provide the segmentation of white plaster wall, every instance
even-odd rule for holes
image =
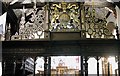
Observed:
[[[116,9],[115,7],[117,14],[117,18],[116,23],[117,21],[117,25],[119,28],[120,31],[120,10],[118,6],[116,6]]]

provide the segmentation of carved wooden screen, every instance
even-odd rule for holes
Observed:
[[[106,20],[105,11],[105,9],[103,8],[99,8],[95,7],[97,8],[86,7],[85,10],[85,24],[84,25],[86,33],[86,38],[115,38],[115,36],[113,34],[114,28],[115,30],[115,25],[113,24],[114,25],[109,25]],[[103,11],[103,15],[97,16],[99,15],[97,11],[97,9],[100,9],[100,11]],[[100,16],[103,16],[101,19]]]
[[[113,31],[115,28],[115,26],[113,25],[107,25],[107,22],[105,16],[102,18],[97,17],[97,13],[98,14],[95,10],[100,8],[96,7],[95,8],[86,6],[84,4],[77,2],[51,2],[44,4],[44,6],[40,6],[42,7],[32,9],[31,13],[30,11],[31,18],[30,18],[27,20],[26,21],[25,12],[22,13],[22,18],[21,16],[20,24],[19,33],[16,33],[16,35],[12,36],[11,40],[21,40],[34,39],[38,39],[45,38],[45,32],[47,29],[47,32],[78,32],[82,34],[81,35],[80,37],[87,38],[115,38],[114,34],[113,36]],[[103,9],[105,8],[101,8],[99,9]],[[48,33],[46,34],[50,35]]]
[[[43,7],[31,9],[28,9],[27,12],[23,12],[22,15],[19,26],[20,27],[19,30],[19,36],[18,33],[16,33],[13,37],[12,35],[12,40],[24,40],[35,39],[39,39],[44,38],[44,32],[47,28],[46,17],[46,6],[43,6]],[[30,15],[32,17],[29,17]],[[25,18],[27,18],[28,16],[28,19]],[[25,16],[26,14],[26,17]]]
[[[50,31],[55,32],[65,32],[76,31],[80,31],[80,6],[79,5],[81,4],[77,3],[73,3],[64,2],[60,3],[51,3],[50,6],[50,26],[49,24],[50,28]]]

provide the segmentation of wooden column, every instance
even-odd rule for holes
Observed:
[[[23,57],[23,64],[22,62],[23,66],[22,64],[23,68],[23,72],[22,76],[25,76],[25,62],[26,58],[24,57]]]
[[[120,76],[120,56],[118,56],[118,76]]]
[[[36,57],[34,57],[34,69],[33,76],[35,76],[35,72],[36,66]]]
[[[51,57],[48,57],[48,76],[51,76]]]
[[[110,64],[108,60],[108,76],[110,76]]]
[[[14,64],[13,73],[14,76],[15,76],[16,68],[16,59],[13,64]]]
[[[119,76],[120,76],[120,57],[118,52],[118,75]],[[119,29],[117,25],[116,27],[116,34],[118,41],[119,39]],[[118,47],[118,51],[120,50]],[[119,45],[119,44],[118,43],[118,45]]]
[[[81,65],[81,71],[79,76],[83,76],[83,70],[84,72],[83,67],[83,56],[81,56],[81,62],[80,67]]]
[[[85,57],[85,76],[88,76],[88,65],[87,60],[88,62],[88,57],[86,55]]]
[[[2,76],[5,76],[6,64],[6,62],[4,60],[2,63]]]
[[[14,62],[11,56],[10,58],[6,59],[3,64],[3,71],[2,69],[3,73],[2,71],[3,75],[1,76],[15,76],[14,69]]]
[[[98,56],[96,57],[97,63],[97,76],[99,76],[99,57]]]
[[[44,59],[44,76],[47,76],[47,56],[45,56]]]
[[[118,40],[119,38],[119,33],[118,26],[116,26],[116,34]]]
[[[7,26],[7,31],[5,35],[5,41],[9,41],[11,38],[10,39],[11,33],[10,29],[11,31],[11,27],[10,22]]]

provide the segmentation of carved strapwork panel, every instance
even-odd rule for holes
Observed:
[[[55,32],[67,32],[76,31],[80,31],[81,27],[80,29],[80,18],[79,20],[80,16],[80,8],[79,3],[69,3],[64,2],[60,3],[54,3],[50,4],[50,26],[49,24],[50,31]]]
[[[13,36],[12,35],[12,40],[17,40],[21,39],[22,40],[35,39],[39,39],[44,38],[45,34],[44,36],[45,33],[43,32],[48,28],[45,28],[49,26],[46,25],[46,8],[45,7],[47,6],[45,6],[43,7],[39,9],[39,8],[28,10],[28,11],[23,13],[22,17],[21,18],[20,24],[19,35],[17,34]],[[25,13],[26,13],[26,17],[25,18]]]
[[[84,25],[86,33],[86,38],[115,38],[115,36],[113,34],[114,28],[115,30],[115,25],[112,24],[112,26],[109,22],[108,24],[105,17],[105,15],[100,15],[104,17],[100,17],[99,14],[98,12],[97,14],[97,9],[101,9],[103,8],[97,8],[85,7],[85,25]],[[104,12],[103,12],[104,14],[106,13]],[[98,10],[100,11],[102,10]]]
[[[45,19],[44,14],[44,9],[42,10],[38,10],[38,13],[37,10],[34,10],[32,16],[32,18],[30,18],[30,21],[26,22],[24,26],[24,28],[20,28],[19,32],[22,36],[23,40],[24,38],[27,39],[25,38],[29,39],[42,38],[40,37],[44,35],[43,34],[44,28],[43,29],[44,21],[44,17]]]

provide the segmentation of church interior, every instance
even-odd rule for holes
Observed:
[[[120,74],[120,17],[120,0],[2,0],[0,3],[0,60],[0,75],[3,76],[95,76],[119,76]]]

